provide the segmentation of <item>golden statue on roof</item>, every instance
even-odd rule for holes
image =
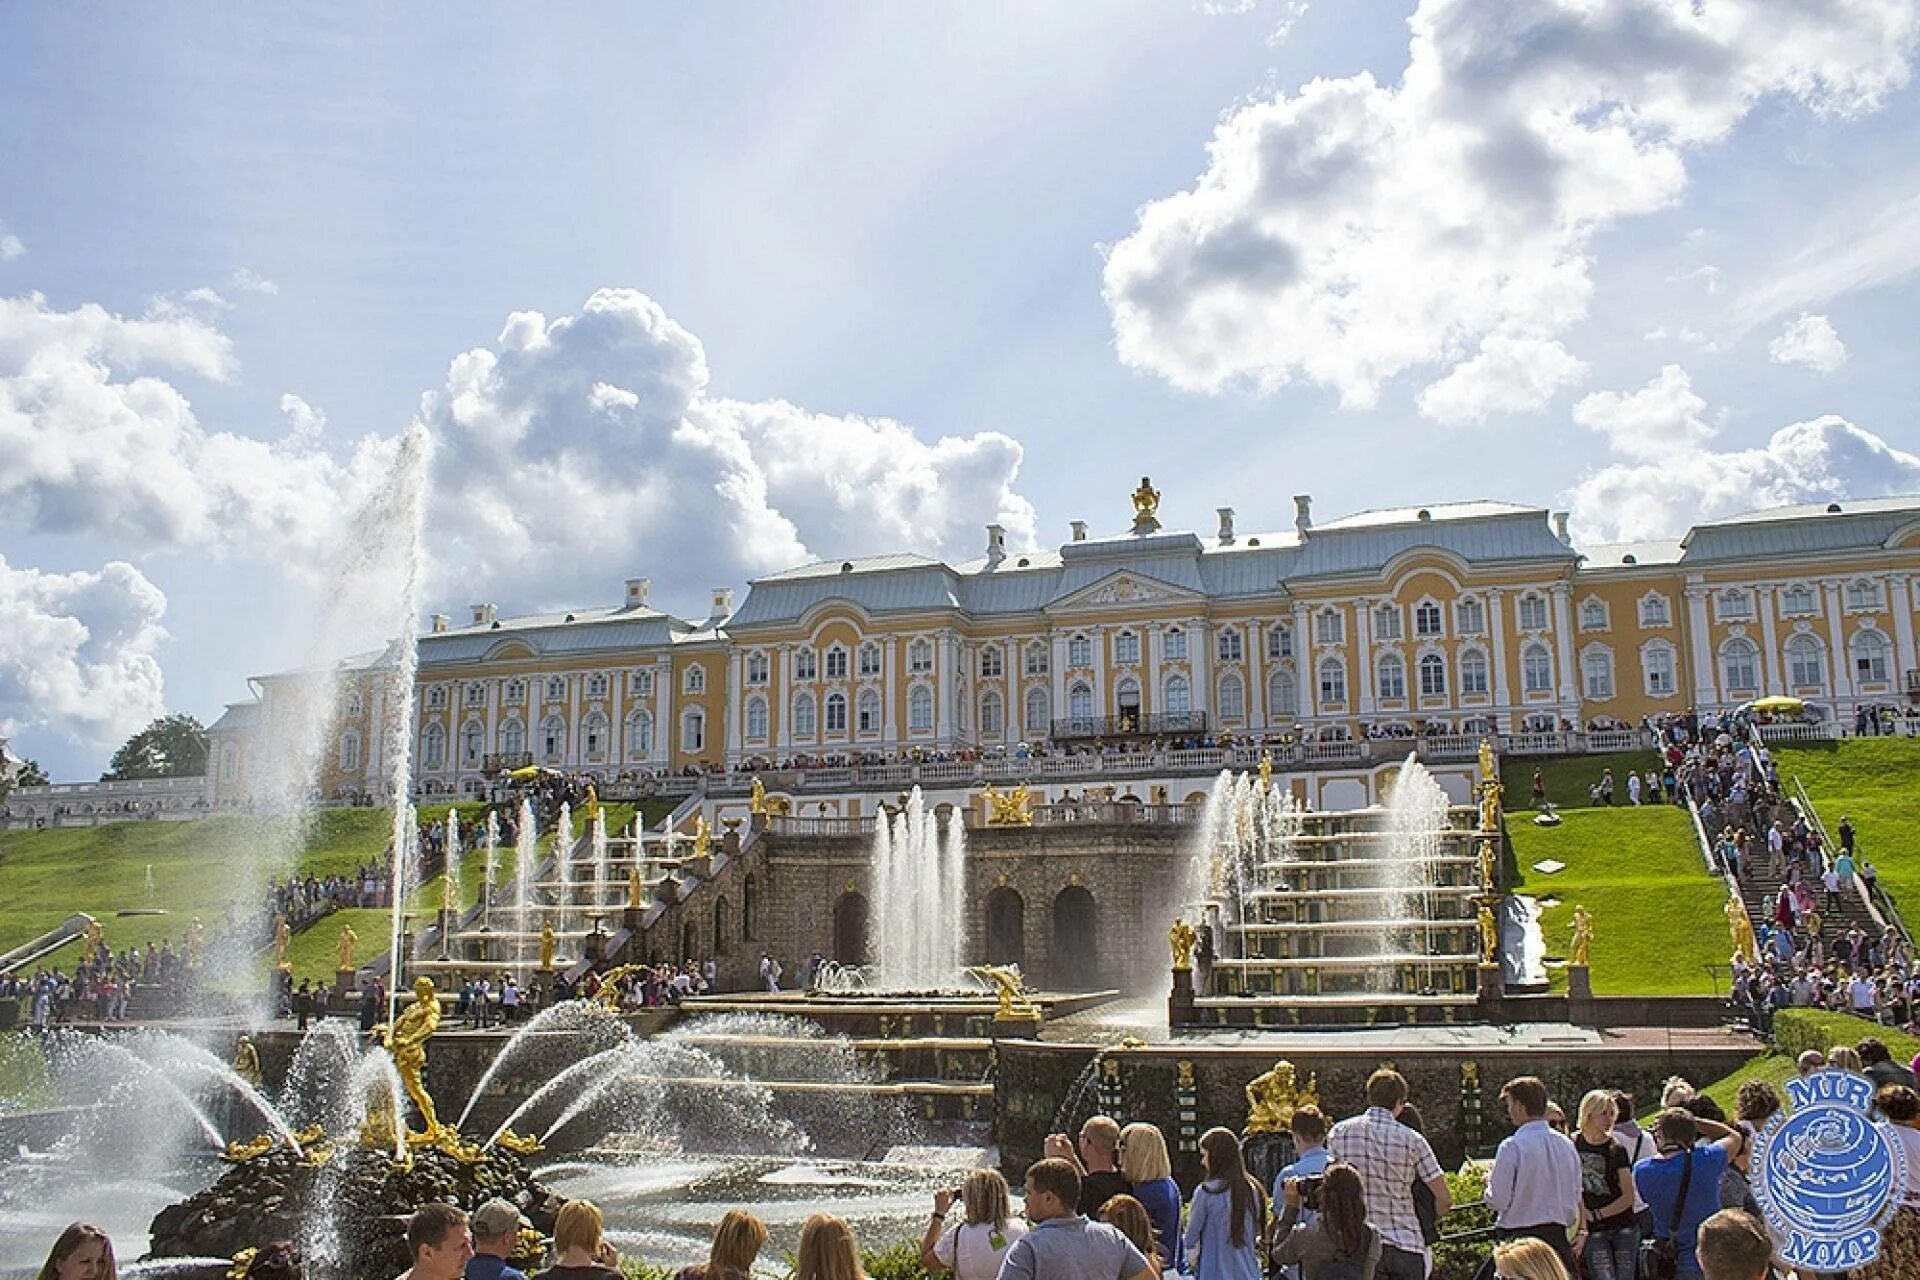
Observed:
[[[1143,476],[1139,486],[1131,495],[1135,516],[1133,529],[1136,534],[1152,533],[1160,528],[1157,511],[1161,496],[1160,492],[1152,487],[1149,477]]]

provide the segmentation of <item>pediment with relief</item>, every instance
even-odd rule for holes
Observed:
[[[1177,602],[1204,602],[1200,594],[1144,575],[1121,571],[1047,605],[1048,612],[1083,610]]]

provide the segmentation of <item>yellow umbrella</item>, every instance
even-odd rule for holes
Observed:
[[[537,777],[546,770],[538,766],[529,765],[509,771],[507,777],[517,781],[527,781]]]
[[[1748,704],[1752,710],[1767,712],[1793,712],[1803,710],[1806,705],[1802,699],[1784,695],[1772,695],[1755,700]]]

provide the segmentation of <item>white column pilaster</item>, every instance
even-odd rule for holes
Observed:
[[[1551,585],[1555,647],[1559,672],[1559,701],[1561,705],[1575,707],[1575,720],[1579,720],[1578,709],[1583,691],[1577,679],[1574,653],[1575,639],[1571,606],[1571,584],[1563,581]]]
[[[1713,658],[1706,588],[1698,584],[1686,587],[1685,593],[1688,604],[1688,623],[1694,682],[1694,705],[1704,711],[1718,701],[1716,665]]]
[[[1257,620],[1246,627],[1248,648],[1245,665],[1247,689],[1246,694],[1249,727],[1261,730],[1266,729],[1265,680],[1265,624]]]
[[[1372,601],[1364,598],[1354,601],[1358,661],[1355,676],[1358,712],[1362,716],[1372,716],[1375,711],[1375,694],[1372,640]]]
[[[904,741],[900,729],[900,700],[904,698],[905,682],[901,677],[899,666],[900,660],[897,637],[890,633],[882,641],[882,658],[881,691],[883,712],[882,727],[882,741],[892,747]]]
[[[941,631],[936,636],[934,648],[935,655],[933,676],[935,684],[936,718],[936,740],[942,744],[950,743],[953,735],[953,699],[956,676],[955,651],[951,631]]]
[[[1315,716],[1314,685],[1315,680],[1312,637],[1309,632],[1310,621],[1308,608],[1304,602],[1296,602],[1293,607],[1294,657],[1296,672],[1296,719],[1305,720]]]
[[[1779,694],[1789,692],[1782,674],[1782,657],[1776,632],[1775,608],[1775,589],[1771,586],[1759,586],[1754,591],[1755,605],[1761,624],[1764,665],[1764,694]]]
[[[792,679],[793,645],[788,641],[777,646],[770,667],[770,679],[772,686],[769,699],[771,714],[778,718],[777,750],[783,756],[790,754],[792,745],[792,711],[797,692]]]
[[[1186,624],[1189,637],[1189,660],[1192,673],[1192,709],[1196,712],[1208,714],[1211,724],[1212,692],[1213,637],[1205,619],[1190,618]]]
[[[1842,586],[1837,582],[1830,581],[1821,585],[1826,597],[1828,620],[1834,656],[1835,691],[1837,699],[1852,700],[1856,693],[1852,656],[1845,628],[1842,600]]]
[[[1161,666],[1165,629],[1162,624],[1152,624],[1141,628],[1141,640],[1144,651],[1144,671],[1142,695],[1142,712],[1147,715],[1164,713],[1165,709],[1161,692]]]
[[[675,720],[674,705],[676,675],[671,655],[662,655],[657,661],[654,682],[656,711],[652,762],[658,767],[669,767],[678,742],[678,729]]]
[[[1494,588],[1486,591],[1486,638],[1490,652],[1493,681],[1493,702],[1497,711],[1508,715],[1510,720],[1513,709],[1507,656],[1508,650],[1501,590]],[[1510,728],[1518,727],[1510,723]]]
[[[1888,602],[1891,610],[1895,636],[1898,671],[1893,672],[1897,695],[1906,692],[1906,673],[1920,667],[1920,655],[1916,655],[1916,642],[1913,621],[1913,599],[1910,574],[1894,573],[1887,580]]]

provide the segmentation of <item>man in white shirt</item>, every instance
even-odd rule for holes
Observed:
[[[1536,1077],[1524,1076],[1508,1081],[1499,1094],[1517,1131],[1499,1144],[1487,1187],[1487,1202],[1496,1212],[1496,1239],[1539,1238],[1555,1249],[1571,1275],[1575,1271],[1573,1242],[1584,1234],[1585,1220],[1580,1156],[1569,1139],[1547,1124],[1548,1096],[1545,1084]]]
[[[1855,975],[1850,985],[1849,994],[1852,1007],[1856,1015],[1869,1019],[1874,1019],[1877,1002],[1877,988],[1872,978],[1864,971]]]

